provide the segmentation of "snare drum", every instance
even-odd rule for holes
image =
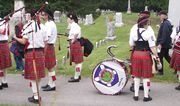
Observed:
[[[101,62],[94,68],[93,72],[92,81],[96,89],[102,93],[103,94],[112,95],[120,93],[127,83],[128,79],[127,74],[128,76],[128,72],[126,67],[123,62],[121,62],[115,59],[108,59],[110,60],[105,60]]]

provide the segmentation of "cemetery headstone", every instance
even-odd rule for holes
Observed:
[[[56,22],[60,22],[60,11],[55,11],[54,14],[54,21]]]
[[[120,27],[123,26],[122,17],[122,13],[121,12],[117,12],[115,15],[115,25],[116,27]]]

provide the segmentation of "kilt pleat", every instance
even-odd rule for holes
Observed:
[[[150,54],[148,51],[135,51],[132,53],[131,62],[131,73],[133,76],[147,78],[153,77],[152,70],[152,62]]]
[[[8,42],[1,44],[0,45],[0,70],[8,68],[12,66],[11,57],[10,56],[10,52],[8,44]]]
[[[3,77],[4,76],[4,72],[0,72],[0,77]]]
[[[45,60],[44,51],[42,50],[38,50],[36,51],[35,49],[34,53],[35,51],[34,55],[35,53],[35,62],[37,75],[38,79],[46,77],[45,76]],[[30,52],[26,52],[25,55],[25,71],[24,75],[25,79],[34,80],[36,79],[35,72],[34,74],[33,61],[33,51],[28,51]]]
[[[71,61],[77,64],[83,62],[83,55],[82,48],[79,41],[78,41],[74,42],[74,43],[70,45],[70,51]]]
[[[175,49],[172,55],[170,63],[170,67],[178,71],[180,71],[180,51],[177,51]]]
[[[51,68],[55,67],[56,63],[55,48],[54,45],[49,45],[48,43],[47,48],[45,52],[45,67],[49,69],[53,69]]]

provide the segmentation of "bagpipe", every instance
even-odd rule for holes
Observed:
[[[93,49],[94,49],[94,46],[91,41],[87,38],[81,37],[81,38],[77,40],[80,42],[81,46],[85,47],[84,48],[84,56],[87,57],[91,54]]]
[[[93,49],[94,49],[94,46],[91,41],[87,38],[81,37],[82,38],[77,39],[80,43],[81,46],[84,47],[84,52],[83,52],[85,57],[87,57],[91,54]],[[59,50],[61,50],[60,43],[60,36],[64,36],[68,37],[69,36],[68,33],[63,33],[65,34],[62,33],[58,33],[59,37],[58,35],[59,41]],[[72,61],[70,55],[70,47],[68,46],[67,48],[69,49],[67,53],[67,58],[71,59],[70,60],[70,65],[72,65]],[[71,44],[70,41],[71,40],[66,40],[69,42],[69,46]]]
[[[35,18],[38,24],[39,29],[41,29],[40,26],[40,22],[41,24],[40,19],[40,18],[38,14],[44,10],[48,4],[48,2],[46,2],[43,4],[42,5],[39,9],[39,10],[36,11],[35,16],[37,18]]]
[[[61,35],[62,36],[68,37],[68,33],[57,33],[57,36],[59,40],[58,39],[59,44],[59,48],[58,46],[59,52],[61,50],[60,39]]]
[[[82,37],[78,39],[77,39],[80,43],[83,48],[84,46],[84,56],[87,57],[91,54],[93,49],[94,49],[94,45],[93,44],[88,38]],[[59,36],[57,37],[60,38],[60,36],[64,36],[68,37],[68,33],[63,33],[65,34],[61,33],[58,33]],[[59,51],[60,49],[60,39],[59,41]]]
[[[48,3],[49,2],[46,2],[40,7],[41,8],[36,11],[34,11],[35,13],[33,14],[35,14],[33,18],[33,19],[38,23],[34,25],[36,25],[35,30],[33,30],[33,29],[27,32],[25,30],[31,26],[33,22],[32,21],[27,24],[23,29],[22,25],[23,27],[22,22],[22,17],[21,20],[20,24],[15,26],[15,33],[17,38],[21,38],[25,35],[27,35],[34,32],[35,31],[36,32],[37,32],[37,28],[38,26],[39,30],[41,30],[40,25],[41,24],[39,15],[38,14],[43,11]],[[17,42],[19,45],[20,51],[24,50],[24,52],[27,48],[29,44],[29,42],[25,42],[27,43],[24,45],[21,44]]]
[[[19,56],[23,58],[24,58],[24,53],[25,49],[26,45],[25,47],[26,43],[25,45],[18,42],[13,38],[12,39],[11,43],[12,43],[10,47],[10,50],[14,55]],[[15,28],[15,34],[17,38],[22,38],[21,34],[21,30],[20,25],[16,25]]]
[[[11,18],[13,14],[17,12],[21,11],[26,7],[22,7],[22,8],[16,10],[12,12],[7,15],[2,19],[1,18],[0,22],[5,21],[1,24],[0,25],[1,26],[10,20],[10,16]]]

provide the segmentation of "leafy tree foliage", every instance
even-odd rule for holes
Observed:
[[[85,14],[94,13],[97,8],[104,9],[110,9],[115,11],[119,11],[124,12],[122,11],[127,11],[128,4],[128,0],[49,0],[49,1],[47,0],[49,3],[49,5],[48,5],[53,11],[56,10],[62,11],[65,12],[72,11],[76,11],[78,15],[80,15],[84,16]],[[149,6],[149,9],[157,11],[163,10],[167,10],[168,8],[168,6],[169,0],[158,0],[158,3],[157,0],[131,0],[131,8],[133,12],[138,12],[144,10],[145,5]],[[2,16],[6,15],[13,10],[13,6],[14,0],[0,0],[0,15]],[[25,1],[26,9],[36,8],[37,9],[41,7],[41,6],[46,0],[23,0]]]

